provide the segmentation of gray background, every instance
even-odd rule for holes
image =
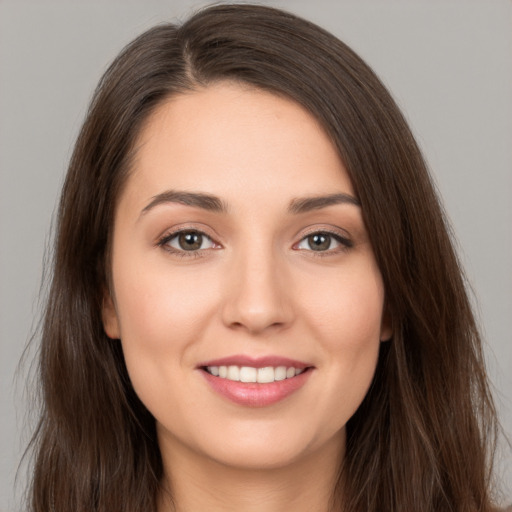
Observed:
[[[476,294],[477,305],[487,342],[486,352],[505,430],[512,433],[512,200],[512,2],[504,0],[371,1],[285,0],[261,3],[285,7],[329,29],[354,48],[370,64],[388,86],[403,109],[428,160],[456,232],[461,254]],[[95,84],[109,62],[126,43],[143,30],[160,21],[185,17],[204,1],[54,1],[0,0],[0,461],[0,511],[20,510],[19,497],[24,484],[26,468],[21,469],[16,491],[14,484],[15,472],[32,426],[27,416],[26,377],[31,361],[15,370],[39,312],[38,298],[44,249],[49,237],[52,214],[71,148]],[[503,447],[500,460],[508,500],[512,500],[512,453]]]

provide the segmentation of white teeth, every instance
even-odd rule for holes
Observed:
[[[287,368],[283,366],[280,366],[275,369],[275,380],[278,381],[285,380],[286,378],[286,376]]]
[[[270,367],[265,367],[263,368],[259,368],[258,370],[257,381],[260,383],[267,383],[274,382],[274,368]]]
[[[228,366],[227,373],[227,378],[230,380],[235,381],[239,381],[240,379],[240,368],[237,366]]]
[[[240,381],[243,382],[257,382],[257,369],[252,367],[241,367],[240,370]]]
[[[242,367],[232,365],[230,366],[209,366],[205,369],[212,375],[234,381],[239,381],[247,383],[270,383],[275,381],[279,381],[291,378],[302,373],[304,369],[283,366],[258,368],[244,366]]]

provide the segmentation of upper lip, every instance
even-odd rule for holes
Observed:
[[[260,357],[253,357],[246,355],[233,355],[200,363],[197,367],[200,368],[215,366],[241,366],[258,368],[271,367],[277,367],[281,366],[292,367],[300,369],[311,367],[311,364],[280,356],[275,355],[271,355]]]

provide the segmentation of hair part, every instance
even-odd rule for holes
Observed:
[[[110,249],[116,204],[130,173],[136,166],[136,142],[143,125],[155,109],[170,97],[226,79],[288,97],[305,107],[321,124],[335,145],[352,181],[385,285],[387,310],[394,329],[393,340],[383,343],[373,384],[361,406],[348,423],[346,457],[333,498],[333,508],[353,512],[389,510],[442,511],[490,511],[491,465],[497,423],[485,371],[480,339],[467,296],[464,276],[452,246],[446,221],[420,151],[397,105],[370,68],[349,48],[326,31],[291,14],[267,7],[246,5],[219,5],[200,11],[182,25],[163,24],[144,33],[127,46],[108,69],[97,88],[74,151],[62,193],[59,210],[52,282],[42,332],[40,375],[43,412],[34,439],[35,467],[31,493],[31,511],[66,510],[96,512],[155,510],[163,473],[153,417],[139,400],[130,383],[119,342],[105,336],[101,315],[102,303],[110,284]]]

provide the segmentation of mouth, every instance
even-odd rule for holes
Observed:
[[[259,368],[248,366],[226,365],[216,366],[214,365],[202,367],[203,370],[216,377],[236,382],[265,384],[290,379],[303,373],[308,368],[299,368],[291,366],[280,366],[274,367],[270,366]]]
[[[198,366],[211,389],[230,401],[240,405],[251,407],[263,407],[277,403],[299,390],[308,380],[314,366],[301,362],[279,357],[266,357],[254,359],[244,356],[234,356],[232,357],[206,362]]]

